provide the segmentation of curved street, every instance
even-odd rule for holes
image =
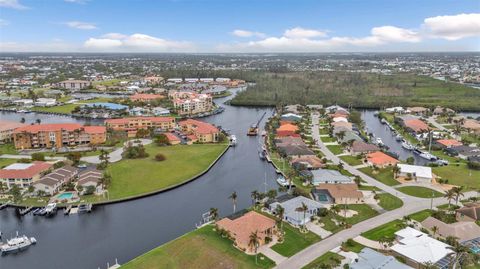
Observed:
[[[280,263],[275,267],[280,269],[301,268],[307,265],[330,250],[338,246],[347,239],[355,237],[373,228],[387,223],[396,219],[400,219],[407,215],[426,209],[448,203],[447,199],[443,198],[427,199],[414,197],[401,193],[401,196],[398,196],[403,202],[403,206],[395,210],[389,211],[354,225],[351,228],[343,230],[324,239],[308,247]],[[312,114],[312,138],[317,141],[317,145],[325,156],[335,164],[339,163],[340,159],[329,150],[320,139],[319,128],[319,118],[317,114]],[[361,172],[344,162],[343,163],[346,170],[355,175],[359,176],[368,183],[381,189],[386,192],[397,196],[399,191],[378,181]],[[475,196],[476,192],[465,193],[465,199]]]

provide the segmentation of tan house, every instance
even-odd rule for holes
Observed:
[[[457,221],[476,221],[480,220],[480,203],[467,203],[461,208],[456,210],[456,217]]]
[[[355,204],[363,202],[363,193],[358,190],[358,186],[354,183],[346,184],[333,184],[326,183],[320,184],[316,187],[315,195],[320,202],[326,202],[325,199],[328,199],[329,202],[337,204]],[[327,196],[327,197],[321,195],[323,194]]]
[[[437,219],[432,217],[429,217],[422,222],[421,221],[422,226],[427,229],[431,231],[433,227],[437,227],[438,231],[436,231],[436,235],[440,236],[444,238],[451,236],[458,238],[459,241],[462,242],[478,238],[480,238],[480,226],[473,222],[459,222],[448,224]]]
[[[259,246],[264,245],[269,238],[272,239],[276,232],[276,221],[254,211],[250,211],[242,216],[234,219],[226,218],[216,222],[217,227],[226,231],[234,242],[234,245],[243,251],[253,252],[252,246],[249,246],[250,236],[252,233],[256,233],[259,238]]]

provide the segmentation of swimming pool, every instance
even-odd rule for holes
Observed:
[[[321,202],[328,202],[328,198],[326,194],[318,194],[318,201]]]
[[[473,253],[476,254],[480,253],[480,247],[477,246],[473,246],[470,248]]]
[[[60,194],[57,198],[62,200],[65,199],[71,199],[73,197],[73,193],[69,192],[64,193]]]

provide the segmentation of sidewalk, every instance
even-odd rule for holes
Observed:
[[[283,256],[271,249],[271,246],[275,245],[277,242],[276,238],[275,240],[266,245],[261,246],[258,250],[259,253],[261,253],[273,261],[277,264],[279,264],[288,258]]]

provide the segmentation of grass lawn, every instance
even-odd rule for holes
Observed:
[[[209,225],[195,230],[150,251],[136,258],[121,266],[122,269],[143,269],[168,268],[172,269],[179,268],[194,268],[203,269],[226,268],[271,268],[276,264],[261,254],[258,255],[258,264],[255,264],[255,255],[247,255],[233,246],[233,241],[222,237],[215,232],[213,226]]]
[[[18,160],[16,159],[12,159],[0,158],[0,168],[2,168],[14,163]]]
[[[343,242],[341,246],[343,251],[348,251],[346,252],[352,251],[350,252],[360,253],[362,249],[367,247],[353,240],[348,240],[345,242]]]
[[[80,101],[78,103],[72,104],[67,104],[59,106],[47,107],[35,107],[32,109],[33,111],[44,112],[52,113],[69,114],[77,107],[84,103],[106,102],[108,102],[112,100],[111,98],[106,98],[103,97],[99,98],[95,98],[90,100]]]
[[[396,180],[394,179],[393,172],[392,168],[390,167],[383,169],[379,169],[378,172],[374,173],[372,168],[370,167],[366,167],[358,169],[362,172],[389,186],[393,186],[401,184]]]
[[[329,133],[329,128],[325,126],[324,128],[319,128],[319,134],[322,135],[328,135]],[[321,138],[323,142],[323,139],[324,137]]]
[[[362,236],[368,239],[376,241],[380,240],[382,238],[393,238],[396,236],[393,234],[401,229],[402,220],[394,220],[394,221],[387,223],[370,230],[366,232],[362,233]]]
[[[421,222],[427,218],[432,215],[433,212],[431,210],[427,209],[420,211],[412,214],[408,216],[413,220],[417,220],[415,221]]]
[[[282,243],[278,243],[271,248],[271,249],[285,257],[289,257],[302,250],[312,244],[321,240],[319,236],[314,233],[310,232],[306,233],[302,233],[297,229],[286,223],[283,223],[283,229],[285,233],[284,237],[284,241]]]
[[[110,199],[118,199],[146,193],[166,188],[185,181],[197,175],[205,170],[219,155],[226,147],[226,144],[205,144],[181,145],[162,147],[151,144],[144,147],[150,156],[143,159],[125,159],[119,162],[111,164],[108,169],[112,176],[112,181],[109,190]],[[166,158],[166,161],[159,162],[154,160],[155,155],[159,153],[164,154]]]
[[[13,144],[14,143],[8,143],[6,144],[0,145],[0,155],[3,154],[18,154]]]
[[[480,180],[478,180],[480,177],[480,170],[469,169],[466,163],[462,162],[457,164],[451,164],[447,166],[439,167],[433,167],[432,171],[435,175],[440,176],[443,180],[448,179],[448,183],[453,185],[464,186],[468,189],[475,190],[480,188]]]
[[[382,194],[378,194],[380,200],[379,202],[379,206],[380,206],[384,209],[389,211],[392,210],[399,208],[403,206],[403,201],[400,199],[389,193],[380,193]]]
[[[362,163],[362,160],[357,158],[356,156],[351,156],[348,155],[344,156],[340,156],[339,158],[344,161],[350,165],[354,166],[363,164]]]
[[[321,137],[322,142],[327,143],[332,142],[336,142],[336,139],[331,137]]]
[[[353,225],[360,222],[378,215],[378,212],[373,209],[368,205],[364,204],[355,204],[353,205],[348,205],[348,209],[358,212],[358,214],[350,218],[347,218],[347,223]]]
[[[403,187],[400,187],[396,189],[398,190],[408,195],[409,195],[422,198],[431,198],[433,194],[433,198],[443,197],[443,194],[429,188],[417,186],[407,186]]]
[[[333,261],[335,260],[340,261],[344,259],[344,257],[338,254],[332,252],[328,252],[323,255],[319,257],[301,269],[308,269],[329,268],[333,268],[337,264]],[[323,267],[321,266],[326,265],[328,266]]]
[[[339,231],[343,229],[344,228],[340,225],[334,224],[336,223],[332,220],[331,216],[326,216],[321,218],[320,222],[324,224],[324,225],[322,228],[333,233],[339,232]],[[340,221],[340,217],[337,217],[337,220]]]
[[[337,155],[343,153],[343,147],[340,145],[328,145],[327,147],[333,154]]]
[[[362,184],[359,188],[359,190],[365,190],[372,191],[376,191],[377,192],[382,190],[375,186],[370,186],[364,185]]]

